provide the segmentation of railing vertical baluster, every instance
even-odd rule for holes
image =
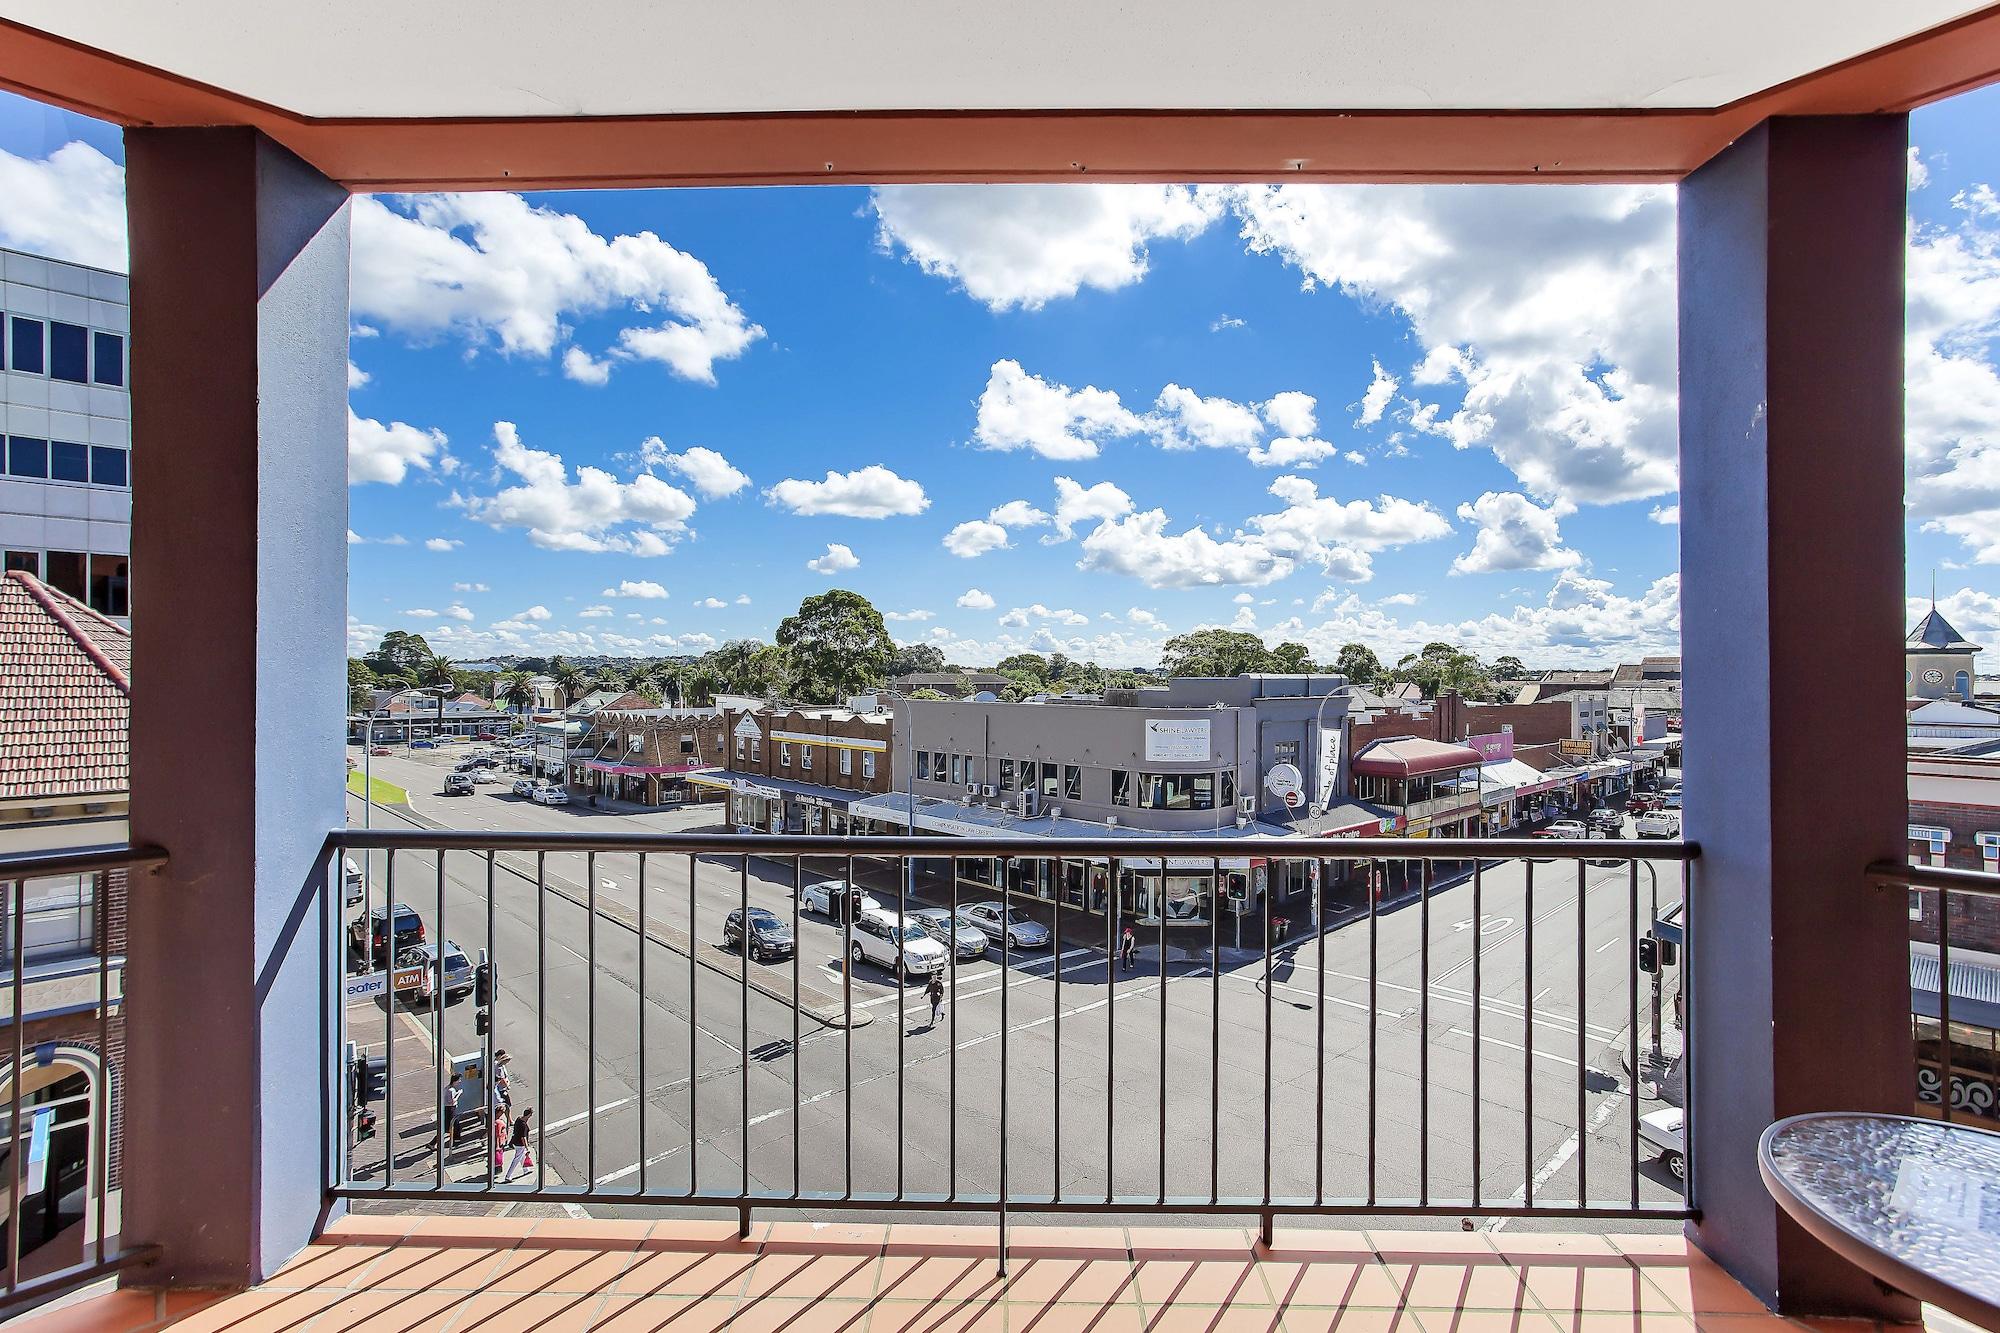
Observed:
[[[1950,896],[1948,890],[1941,888],[1936,891],[1939,951],[1939,973],[1938,990],[1940,1013],[1940,1102],[1941,1118],[1948,1123],[1955,1119],[1953,1107],[1953,1043],[1951,1029],[1950,928]]]
[[[1159,1000],[1158,1135],[1158,1149],[1159,1203],[1164,1207],[1167,1196],[1167,1038],[1168,1004],[1167,986],[1166,877],[1167,857],[1160,858],[1160,867],[1153,907],[1159,919],[1158,942],[1160,953],[1158,973]]]
[[[583,1188],[585,1193],[594,1192],[596,1175],[596,1113],[595,1082],[598,1046],[595,1039],[596,1025],[597,964],[596,957],[597,890],[598,884],[595,866],[596,852],[586,852],[586,1053],[586,1100],[584,1109],[586,1137],[586,1168]]]
[[[1209,909],[1211,932],[1210,970],[1211,988],[1211,1101],[1210,1130],[1211,1204],[1219,1203],[1220,1071],[1220,1047],[1219,1024],[1221,985],[1219,916],[1223,899],[1218,858],[1211,857],[1210,866],[1211,891]]]
[[[638,1193],[643,1197],[648,1193],[648,1120],[649,1092],[646,1049],[646,1010],[647,1006],[646,959],[648,944],[646,905],[646,852],[638,853],[636,897],[637,941],[637,1086]]]
[[[1062,1086],[1062,1038],[1063,906],[1067,886],[1058,885],[1054,903],[1054,924],[1052,932],[1053,1030],[1052,1109],[1053,1166],[1051,1180],[1051,1200],[1059,1206],[1062,1200],[1063,1156],[1061,1130]],[[1086,859],[1083,864],[1083,893],[1087,899],[1091,861]]]
[[[1696,1052],[1687,1035],[1694,1031],[1695,988],[1690,985],[1695,946],[1695,928],[1691,897],[1696,872],[1689,861],[1680,862],[1682,928],[1680,1006],[1681,1015],[1683,1120],[1683,1200],[1691,1208],[1699,1208],[1696,1184],[1696,1166],[1701,1157],[1697,1149],[1698,1124],[1694,1109],[1697,1103],[1695,1088],[1698,1076]]]
[[[1002,1279],[1007,1275],[1008,1238],[1009,1094],[1009,980],[1011,969],[1009,914],[1011,906],[1006,889],[1006,866],[1000,867],[1002,954],[1000,992],[999,1123],[997,1237],[997,1272]],[[952,859],[953,880],[957,879],[957,860]]]
[[[1263,1128],[1262,1139],[1262,1178],[1261,1201],[1264,1207],[1260,1214],[1260,1236],[1267,1249],[1272,1243],[1273,1218],[1269,1208],[1272,1198],[1272,1170],[1273,1008],[1272,919],[1276,874],[1267,876],[1262,908],[1264,1018],[1263,1022],[1262,1103]]]
[[[394,1073],[395,1069],[394,1040],[398,1001],[394,981],[394,964],[396,917],[395,875],[397,858],[393,851],[386,854],[383,953],[381,966],[385,977],[384,1066],[384,1110],[380,1118],[380,1132],[384,1160],[383,1187],[386,1191],[393,1185],[395,1161]],[[363,927],[371,965],[374,960],[374,942],[372,920]]]
[[[1329,870],[1331,863],[1320,861],[1313,863],[1316,872],[1317,898],[1315,904],[1314,927],[1317,938],[1317,970],[1315,1020],[1316,1035],[1315,1068],[1315,1153],[1314,1202],[1322,1207],[1325,1202],[1325,1078],[1326,1074],[1325,1011],[1326,942],[1325,905],[1331,877]]]
[[[688,1127],[689,1180],[688,1192],[691,1197],[699,1193],[698,1178],[699,1140],[698,1093],[700,1082],[698,1063],[698,991],[696,980],[699,969],[693,954],[697,948],[697,890],[698,864],[696,856],[688,854],[688,937],[689,941],[688,978]]]
[[[436,1091],[436,1122],[435,1187],[442,1190],[448,1135],[455,1129],[446,1098],[446,1068],[452,1061],[446,1045],[445,1018],[447,995],[446,963],[449,937],[446,926],[445,887],[447,850],[440,849],[437,854],[436,880],[437,938],[435,949],[436,963],[430,978],[434,984],[432,1003],[433,1054]]]
[[[1369,914],[1368,918],[1367,1021],[1367,1170],[1368,1174],[1367,1203],[1372,1208],[1378,1200],[1377,1141],[1378,1049],[1379,900],[1387,882],[1388,865],[1385,859],[1372,868],[1367,889]]]
[[[792,1031],[790,1055],[791,1061],[792,1189],[795,1197],[803,1195],[801,1147],[799,1124],[801,1095],[800,1088],[800,1043],[801,1037],[799,1000],[801,939],[800,902],[802,891],[802,856],[795,856],[792,895]]]
[[[485,1153],[485,1188],[489,1193],[496,1182],[495,1151],[501,1141],[495,1130],[496,1086],[497,1071],[494,1062],[500,975],[495,928],[495,853],[490,850],[485,853],[486,885],[485,889],[486,957],[489,967],[489,1023],[482,1044],[482,1093],[485,1103],[482,1109],[482,1134],[487,1146]]]
[[[1628,917],[1632,947],[1625,951],[1629,983],[1628,1030],[1631,1043],[1630,1083],[1628,1101],[1628,1126],[1630,1205],[1635,1211],[1639,1205],[1639,1064],[1640,1058],[1638,993],[1639,989],[1636,950],[1638,935],[1638,862],[1636,858],[1629,863],[1629,904]],[[1656,954],[1655,967],[1659,966]]]
[[[1106,994],[1107,1032],[1106,1038],[1105,1159],[1106,1178],[1105,1200],[1108,1205],[1115,1196],[1115,1140],[1116,1016],[1117,980],[1120,963],[1115,947],[1117,918],[1122,904],[1122,859],[1115,856],[1111,860],[1111,891],[1106,907],[1106,946],[1107,966]]]
[[[1578,1189],[1577,1200],[1579,1206],[1588,1206],[1587,1169],[1589,1131],[1587,1110],[1586,1025],[1587,1012],[1586,955],[1587,861],[1580,858],[1577,862],[1576,911],[1576,1038],[1575,1045]]]
[[[319,901],[321,936],[319,953],[320,1053],[321,1112],[328,1130],[320,1136],[321,1194],[326,1198],[338,1180],[338,1150],[332,1129],[342,1123],[334,1094],[339,1077],[328,1077],[345,1047],[339,1042],[337,1010],[340,1006],[332,999],[334,970],[330,952],[337,916],[335,885],[344,894],[340,844],[330,838],[318,872],[324,875]],[[112,1065],[108,1034],[108,938],[103,926],[108,913],[107,895],[108,875],[102,879],[91,876],[92,943],[99,965],[97,994],[99,1075],[94,1079],[86,1132],[86,1148],[89,1158],[86,1181],[96,1178],[99,1200],[109,1188],[108,1157],[99,1146],[97,1133],[103,1110],[97,1093],[111,1078]],[[106,1254],[100,1205],[92,1263],[103,1263]]]
[[[748,1010],[749,976],[753,955],[751,947],[752,925],[749,915],[748,892],[748,853],[739,858],[739,945],[741,952],[739,1027],[739,1058],[740,1166],[741,1194],[746,1200],[750,1191],[749,1145],[748,1134],[750,1123],[748,1104],[750,1033]],[[749,1216],[747,1208],[741,1213],[742,1225],[740,1234],[747,1237]]]
[[[535,1188],[538,1192],[546,1187],[545,1142],[546,1131],[547,1045],[548,1038],[546,990],[547,976],[546,852],[538,851],[536,855],[537,973],[537,1077],[535,1093]]]
[[[906,1191],[906,1108],[905,1081],[908,985],[907,952],[903,933],[907,928],[907,882],[903,876],[897,879],[897,933],[895,941],[897,1004],[896,1074],[896,1178],[895,1199],[902,1200]],[[954,858],[954,878],[956,873],[956,862]]]
[[[328,1027],[332,1045],[323,1062],[330,1066],[334,1082],[327,1109],[327,1135],[331,1142],[330,1184],[345,1186],[350,1179],[348,1101],[351,1096],[351,1072],[346,1065],[346,966],[341,935],[345,910],[345,843],[334,842],[332,870],[337,890],[329,888],[324,949],[331,974],[327,979],[327,994],[332,1010]],[[101,923],[99,996],[101,1016],[107,1019],[111,999],[108,989],[108,923]],[[104,1232],[103,1196],[109,1189],[108,1138],[99,1145],[97,1160],[102,1163],[98,1226],[101,1245]],[[100,1029],[100,1047],[107,1082],[111,1067],[107,1031]],[[99,1106],[99,1118],[108,1120],[109,1104],[104,1100]],[[132,885],[129,869],[127,873],[128,903]],[[99,1126],[108,1134],[108,1124]]]
[[[852,992],[853,959],[852,930],[857,888],[854,878],[854,857],[846,856],[841,911],[843,932],[842,951],[842,979],[844,1030],[843,1078],[844,1198],[853,1198],[853,1019]]]
[[[1482,860],[1476,855],[1473,862],[1472,900],[1473,904],[1472,973],[1471,1140],[1472,1178],[1471,1199],[1476,1210],[1483,1200],[1482,1143],[1483,1102],[1481,1092],[1483,1049],[1481,1039],[1483,1007],[1482,975],[1483,938]]]
[[[25,877],[13,880],[11,912],[12,1024],[13,1046],[10,1085],[10,1105],[7,1134],[8,1210],[5,1222],[7,1245],[5,1272],[7,1293],[12,1296],[20,1284],[20,1234],[23,1217],[22,1188],[25,1178],[26,1139],[21,1130],[23,1073],[25,1064]]]
[[[1430,1008],[1429,964],[1430,960],[1430,898],[1433,863],[1427,859],[1420,862],[1419,1036],[1419,1204],[1425,1206],[1429,1205],[1430,1105],[1429,1055],[1431,1045],[1429,1020]]]
[[[1524,1002],[1522,1044],[1524,1103],[1523,1126],[1523,1204],[1533,1206],[1534,1172],[1533,1128],[1534,1048],[1534,1010],[1537,994],[1533,984],[1535,959],[1534,946],[1534,881],[1535,863],[1531,857],[1525,862],[1524,915]]]
[[[955,956],[952,962],[950,1000],[948,1015],[948,1123],[947,1196],[956,1199],[957,1097],[957,1044],[956,1039],[958,1007],[956,961]],[[955,932],[960,900],[958,878],[955,865],[950,876],[950,902]],[[1003,870],[999,887],[1004,908],[1007,895]],[[912,859],[906,858],[906,870]]]

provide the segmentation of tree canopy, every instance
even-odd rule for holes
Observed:
[[[804,703],[830,704],[876,687],[886,679],[886,669],[895,648],[880,612],[862,595],[840,588],[804,599],[796,613],[780,623],[776,643],[789,655],[792,693]]]
[[[1360,643],[1348,643],[1341,647],[1333,664],[1334,672],[1345,677],[1351,683],[1364,686],[1377,684],[1385,678],[1386,672],[1380,659],[1373,650]]]
[[[888,679],[894,679],[911,674],[941,672],[947,669],[946,659],[942,651],[934,645],[925,643],[916,643],[897,647],[891,655],[885,670]]]
[[[1168,640],[1162,652],[1163,668],[1169,676],[1205,677],[1228,677],[1271,669],[1272,654],[1257,634],[1220,628],[1208,628],[1180,635]]]

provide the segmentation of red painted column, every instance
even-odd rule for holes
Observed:
[[[1680,190],[1679,272],[1685,833],[1702,851],[1690,904],[1690,1156],[1700,1216],[1693,1238],[1752,1290],[1788,1314],[1908,1316],[1910,1310],[1789,1222],[1764,1190],[1754,1156],[1759,1135],[1774,1119],[1822,1109],[1908,1111],[1914,1098],[1904,897],[1868,887],[1862,873],[1872,859],[1900,857],[1905,844],[1903,658],[1903,367],[1906,122],[1902,116],[1771,119],[1693,173]]]

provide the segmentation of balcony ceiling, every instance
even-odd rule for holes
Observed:
[[[1237,7],[1177,0],[1025,0],[1005,5],[944,0],[732,0],[731,4],[600,0],[581,6],[499,0],[473,7],[370,0],[275,6],[264,0],[0,0],[0,85],[127,124],[255,123],[356,188],[777,180],[1065,178],[1558,179],[1675,178],[1765,113],[1897,110],[1992,80],[2000,69],[2000,6],[1955,0],[1703,0],[1612,6],[1575,0],[1413,0],[1371,5],[1289,0]]]

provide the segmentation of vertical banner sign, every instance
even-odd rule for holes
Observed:
[[[1323,807],[1329,808],[1333,805],[1338,788],[1338,782],[1342,729],[1338,724],[1330,728],[1320,726],[1318,741],[1318,770],[1315,776],[1314,799]]]

